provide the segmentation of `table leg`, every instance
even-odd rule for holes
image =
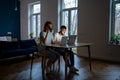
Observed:
[[[91,61],[92,63],[91,56],[90,49],[90,45],[88,45],[88,50],[89,62],[90,71],[92,71],[92,66]]]
[[[68,63],[67,65],[67,59],[68,53],[66,53],[65,56],[65,80],[67,80],[67,67]]]

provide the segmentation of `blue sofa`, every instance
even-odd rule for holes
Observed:
[[[0,59],[5,58],[17,56],[27,55],[31,54],[35,54],[33,53],[38,51],[38,48],[34,39],[29,39],[31,40],[26,40],[12,41],[0,41]]]
[[[31,62],[30,73],[30,77],[31,75],[32,68],[33,62],[34,52],[38,52],[38,48],[34,39],[30,40],[26,40],[12,41],[8,42],[10,41],[0,41],[0,59],[6,58],[19,56],[32,54]]]

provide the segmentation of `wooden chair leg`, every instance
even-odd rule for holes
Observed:
[[[56,67],[56,63],[52,64],[52,66],[50,66],[50,71],[55,71],[55,70],[59,72],[60,70],[60,55],[57,62],[58,67],[57,65]]]
[[[45,72],[46,63],[46,59],[43,55],[42,57],[42,67],[41,65],[42,69],[42,74],[46,73]]]
[[[60,57],[59,55],[58,64],[58,73],[60,70]]]
[[[43,57],[42,55],[42,61],[41,65],[42,69],[42,74],[45,74],[45,71],[46,69],[45,70],[46,66],[47,60],[44,55]],[[60,57],[59,55],[58,64],[57,62],[58,66],[56,67],[54,66],[56,66],[55,63],[50,67],[50,71],[54,71],[55,69],[56,68],[57,68],[59,73],[60,69]]]

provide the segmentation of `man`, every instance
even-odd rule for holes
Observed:
[[[69,59],[66,61],[69,63],[67,63],[70,70],[70,72],[75,72],[79,70],[75,68],[74,65],[74,55],[73,51],[69,50],[67,50],[67,51],[69,55]],[[55,39],[55,43],[61,43],[61,40],[64,35],[65,35],[66,30],[66,26],[63,25],[63,27],[62,25],[59,32],[55,34],[54,39]],[[65,56],[66,50],[60,48],[56,48],[55,50],[62,55],[63,55],[64,60],[65,60]]]

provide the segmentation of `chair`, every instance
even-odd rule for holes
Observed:
[[[41,67],[42,69],[42,74],[44,74],[47,61],[48,57],[47,58],[47,53],[45,47],[42,46],[38,44],[38,54],[42,59]],[[60,55],[58,61],[57,59],[58,65],[58,73],[60,70]],[[54,72],[55,68],[55,62],[50,68],[50,70],[53,70]]]
[[[55,63],[51,66],[51,70],[53,70],[54,72],[55,68],[58,68],[58,73],[60,70],[60,59],[61,55],[58,54],[59,57],[58,58],[57,62],[58,66],[54,66],[57,64]]]

